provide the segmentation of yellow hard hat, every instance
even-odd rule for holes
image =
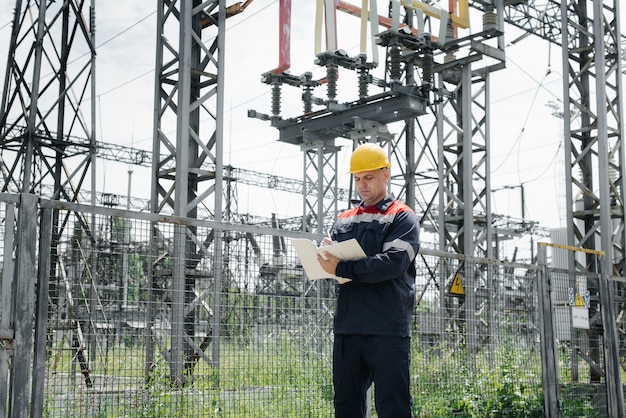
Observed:
[[[368,142],[360,145],[353,151],[350,161],[350,173],[354,174],[359,172],[375,170],[383,167],[390,168],[391,164],[388,159],[385,151],[377,144]]]

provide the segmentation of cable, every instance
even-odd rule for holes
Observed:
[[[118,38],[145,21],[156,13],[155,10],[124,29],[96,46],[96,50]],[[145,72],[123,82],[105,91],[97,93],[99,97],[106,95],[132,83],[148,75],[153,75],[155,70],[153,66],[152,68]],[[247,13],[245,18],[240,20],[231,26],[224,29],[227,31],[239,25],[278,2],[278,0],[274,0],[260,9],[252,13]],[[248,103],[268,94],[269,93],[263,93],[231,108],[225,111],[225,113],[230,113],[234,110]],[[152,140],[152,136],[143,140],[138,140],[137,144],[148,140]]]
[[[553,74],[551,70],[546,72],[546,75],[545,73],[541,82],[538,81],[513,60],[507,57],[507,61],[510,62],[523,72],[524,74],[528,76],[528,78],[537,83],[538,87],[544,89],[551,95],[559,102],[563,102],[562,101],[561,97],[546,88],[543,82],[546,78],[548,75]],[[494,101],[494,103],[496,102],[498,101]]]
[[[515,65],[526,74],[529,78],[537,83],[534,95],[525,117],[522,128],[517,137],[513,145],[510,150],[502,161],[499,166],[498,166],[492,170],[492,175],[496,173],[506,162],[509,157],[513,154],[513,150],[517,147],[519,148],[519,146],[527,125],[529,119],[539,92],[541,89],[545,89],[547,91],[557,99],[555,100],[561,101],[558,97],[544,86],[543,83],[550,72],[547,72],[543,77],[541,81],[536,80],[519,66],[515,62],[511,61]],[[520,153],[518,148],[517,156],[518,158],[518,168],[519,166],[519,155]],[[508,96],[507,98],[503,98],[502,100],[507,99],[515,96]]]
[[[522,183],[528,183],[540,180],[541,179],[545,179],[544,175],[552,166],[555,162],[562,148],[563,144],[562,142],[559,142],[559,146],[558,146],[556,151],[555,151],[554,155],[549,164],[545,165],[545,169],[539,174],[533,178]]]
[[[103,42],[97,45],[96,48],[97,49],[111,42],[115,39],[121,36],[149,18],[155,14],[156,14],[156,10],[147,15],[121,31]],[[111,92],[143,77],[149,74],[154,74],[154,67],[152,69],[141,74],[120,84],[119,85],[99,94],[101,96]],[[279,0],[274,0],[266,6],[255,12],[250,14],[245,18],[225,29],[227,31],[250,19],[250,18],[276,3]]]
[[[251,18],[255,15],[261,12],[278,2],[278,0],[275,0],[253,13],[248,14],[246,15],[247,17],[242,19],[228,28],[225,30],[229,30],[243,23]]]
[[[139,79],[149,74],[153,74],[154,70],[152,69],[141,74],[118,85],[98,94],[98,97],[105,95],[114,91]]]
[[[110,42],[119,37],[144,21],[148,18],[157,13],[154,11],[142,18],[138,21],[133,24],[112,37],[97,45],[96,48],[97,49],[105,45]]]

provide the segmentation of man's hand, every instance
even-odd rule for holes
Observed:
[[[328,237],[324,237],[322,241],[320,242],[320,246],[327,246],[331,245],[336,244],[336,242],[332,240]]]
[[[340,260],[328,252],[324,250],[324,256],[318,254],[317,257],[318,261],[325,272],[329,273],[334,275],[336,270],[337,265]]]

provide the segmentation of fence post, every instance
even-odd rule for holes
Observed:
[[[615,300],[613,291],[614,287],[609,276],[610,268],[612,268],[611,261],[605,254],[604,259],[600,262],[602,267],[599,279],[600,304],[603,328],[603,342],[605,362],[605,377],[607,394],[608,412],[609,416],[617,418],[621,418],[625,417],[624,404],[623,386],[621,380],[621,375],[619,338],[617,331],[614,307]]]
[[[537,283],[539,308],[538,313],[538,320],[541,342],[542,376],[542,381],[544,397],[544,413],[546,418],[556,418],[560,417],[560,394],[558,378],[558,368],[554,329],[554,319],[552,305],[552,292],[549,275],[547,273],[547,246],[540,242],[538,245],[538,251],[537,258],[538,268]]]
[[[6,203],[4,225],[4,237],[3,257],[0,290],[0,396],[0,418],[5,418],[7,415],[7,406],[8,394],[10,361],[12,356],[14,332],[12,326],[11,310],[13,274],[14,270],[13,250],[15,235],[14,231],[15,225],[15,203]]]
[[[29,384],[33,349],[33,320],[35,309],[35,299],[37,226],[36,217],[38,196],[31,194],[20,194],[19,215],[17,225],[16,258],[15,271],[13,282],[13,293],[12,316],[14,327],[14,349],[10,375],[9,416],[13,418],[20,417],[28,417],[30,398],[30,388]]]
[[[42,208],[40,219],[39,255],[37,276],[36,297],[35,324],[32,392],[31,411],[31,417],[41,417],[43,413],[44,397],[45,376],[48,316],[48,304],[51,250],[52,230],[52,209],[48,208]]]

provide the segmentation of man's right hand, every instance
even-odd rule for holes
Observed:
[[[332,240],[328,237],[324,237],[324,238],[320,243],[320,247],[332,245],[336,243],[336,242]]]

